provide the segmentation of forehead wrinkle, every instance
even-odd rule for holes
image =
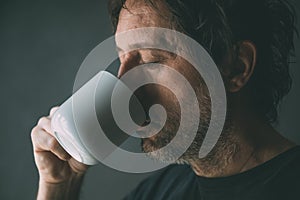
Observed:
[[[152,12],[153,10],[153,8],[143,0],[126,0],[125,5],[126,10],[133,14],[142,14],[146,12]]]
[[[151,34],[143,35],[134,35],[134,38],[119,38],[118,33],[126,32],[133,29],[147,27],[152,27],[171,28],[167,20],[160,15],[156,9],[147,4],[142,1],[135,1],[127,0],[124,8],[122,8],[119,17],[119,22],[117,27],[116,36],[115,41],[116,39],[116,45],[120,48],[118,52],[123,52],[127,50],[131,43],[137,43],[136,38],[141,39],[145,37],[152,39],[153,43],[158,42],[158,38]]]
[[[161,8],[159,10],[153,7],[147,3],[143,0],[127,0],[125,3],[125,8],[122,8],[119,17],[119,21],[118,26],[122,25],[122,29],[124,29],[124,25],[121,24],[124,23],[130,26],[129,27],[125,27],[125,30],[142,27],[157,27],[172,28],[168,16],[167,18],[163,17],[162,13],[161,13],[163,10],[164,14],[168,14],[167,10],[162,2],[159,2],[161,1],[155,3],[157,8]],[[131,21],[130,24],[125,21]]]
[[[130,22],[130,24],[135,24],[137,25],[132,28],[142,27],[143,25],[144,27],[148,26],[155,25],[155,20],[159,18],[158,17],[157,14],[152,11],[149,7],[144,6],[138,9],[127,8],[125,9],[123,8],[120,13],[118,26],[122,23]]]

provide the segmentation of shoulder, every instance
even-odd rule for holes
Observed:
[[[300,182],[300,146],[298,146],[294,148],[290,150],[289,150],[281,155],[276,160],[280,167],[276,169],[272,176],[267,182],[270,182],[270,184],[266,184],[266,187],[269,189],[265,191],[267,191],[274,195],[274,199],[298,199],[300,196],[300,192],[299,188]],[[273,166],[269,166],[270,168]]]
[[[132,191],[125,199],[137,199],[141,200],[152,199],[165,199],[169,195],[174,193],[174,191],[182,190],[182,185],[186,184],[190,184],[195,179],[195,175],[189,165],[181,165],[173,164],[158,172],[152,175],[140,183],[137,188]]]
[[[280,172],[277,174],[282,175],[287,175],[287,176],[291,175],[295,176],[299,178],[300,174],[300,146],[297,146],[291,149],[279,156],[278,160],[281,164]],[[299,180],[300,182],[300,179]]]

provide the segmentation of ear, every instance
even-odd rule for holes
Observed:
[[[228,79],[228,83],[227,88],[229,92],[237,92],[241,90],[247,83],[251,77],[253,73],[254,69],[256,65],[256,54],[257,54],[255,45],[250,41],[241,41],[237,46],[238,52],[237,57],[234,62]]]

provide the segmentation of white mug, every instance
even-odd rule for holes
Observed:
[[[51,126],[56,138],[61,145],[73,158],[82,163],[89,165],[96,165],[99,161],[95,155],[95,150],[97,150],[99,145],[103,145],[102,141],[99,141],[99,134],[96,130],[99,126],[109,131],[106,135],[111,135],[111,139],[119,145],[127,139],[128,135],[124,137],[124,131],[122,137],[117,133],[120,129],[114,121],[113,115],[111,111],[111,102],[112,94],[117,83],[120,84],[120,80],[118,78],[106,71],[101,71],[64,102],[54,114],[51,121]],[[130,107],[135,108],[130,112],[130,116],[134,119],[137,124],[142,125],[146,118],[144,111],[142,106],[136,97],[132,94]],[[115,102],[122,104],[122,95],[124,94],[133,93],[121,82],[122,90],[118,90],[118,93],[114,95]],[[95,123],[91,125],[91,122],[95,122],[95,115],[99,122],[95,127]],[[124,129],[134,131],[127,127]]]

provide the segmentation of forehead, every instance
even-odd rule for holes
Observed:
[[[116,34],[122,32],[133,29],[137,28],[146,27],[156,27],[171,28],[170,23],[166,20],[167,18],[167,10],[164,5],[161,1],[156,2],[155,5],[158,8],[154,8],[148,4],[143,0],[128,0],[124,3],[126,8],[122,8],[120,12],[119,19],[117,27]]]
[[[138,35],[134,33],[129,35],[130,38],[126,38],[122,37],[120,33],[139,28],[148,27],[152,27],[171,28],[167,15],[167,10],[164,5],[161,1],[157,1],[154,8],[148,4],[143,0],[127,0],[125,4],[126,8],[122,8],[120,14],[115,37],[116,41],[116,45],[119,47],[119,50],[123,49],[125,52],[130,46],[139,45],[143,44],[136,44],[135,39],[143,40],[143,38],[151,38],[153,42],[157,41],[157,35],[150,33],[145,33],[142,35]],[[163,15],[157,11],[159,10],[162,11]]]

